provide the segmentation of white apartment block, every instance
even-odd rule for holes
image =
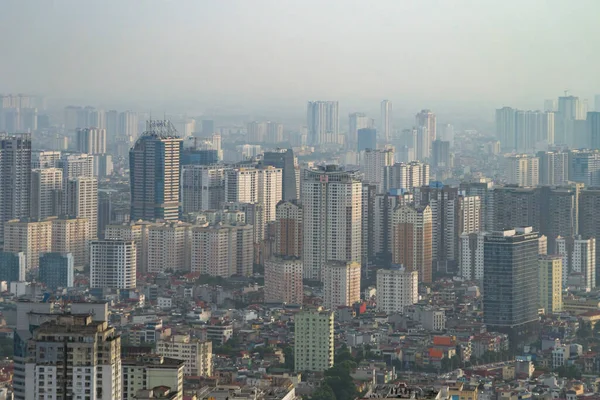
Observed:
[[[91,238],[97,238],[98,200],[98,183],[97,178],[91,177],[77,177],[68,180],[66,194],[66,215],[73,217],[87,219],[89,226],[89,233]]]
[[[221,208],[222,204],[225,200],[225,174],[226,168],[222,167],[195,165],[182,165],[181,188],[182,209],[184,213],[195,212]]]
[[[79,268],[86,266],[89,262],[89,244],[90,240],[89,225],[87,219],[83,218],[60,218],[52,220],[52,252],[71,253],[73,256],[74,267]]]
[[[295,331],[295,343],[294,350],[295,372],[310,371],[321,372],[333,367],[335,346],[334,345],[334,312],[330,311],[324,311],[309,310],[300,312],[294,315]]]
[[[27,272],[31,269],[39,267],[39,256],[40,254],[52,251],[52,220],[48,219],[43,221],[29,221],[11,220],[6,223],[4,227],[4,251],[17,253],[22,251],[25,255]]]
[[[360,301],[361,266],[358,262],[330,261],[323,266],[323,292],[324,308],[335,311],[339,306],[351,306]]]
[[[375,185],[377,189],[377,193],[383,193],[385,188],[385,175],[386,168],[392,166],[394,163],[394,149],[385,149],[381,150],[367,149],[364,154],[364,178],[363,182]]]
[[[396,163],[385,168],[384,185],[384,191],[386,192],[392,189],[405,189],[409,191],[416,187],[427,186],[430,182],[430,165],[424,163],[414,161],[416,162],[404,163]]]
[[[148,228],[154,223],[138,221],[119,225],[107,225],[105,229],[105,239],[114,239],[130,241],[134,241],[136,244],[136,250],[137,270],[144,273],[147,272],[148,256]]]
[[[106,129],[94,128],[85,128],[83,129],[77,129],[77,147],[78,151],[82,153],[93,154],[106,154]]]
[[[183,391],[184,361],[155,354],[147,354],[134,359],[130,358],[122,360],[123,390],[123,399],[135,398],[136,394],[139,390],[146,390],[161,386],[169,387],[171,393],[177,393],[171,400],[183,400]]]
[[[158,273],[170,270],[175,271],[190,271],[191,224],[180,222],[166,222],[149,225],[147,231],[147,271],[150,273]]]
[[[188,335],[174,335],[166,339],[160,340],[156,342],[156,353],[166,357],[177,359],[184,360],[184,376],[190,376],[212,377],[213,373],[212,341],[203,341],[192,338]]]
[[[379,269],[377,272],[376,295],[377,310],[389,313],[403,312],[406,307],[418,303],[418,271],[408,271],[402,267],[397,269]]]
[[[60,201],[63,188],[63,173],[61,169],[57,168],[47,168],[43,169],[33,169],[31,172],[31,189],[30,212],[30,218],[40,220],[52,216],[57,216],[61,214],[61,205]]]
[[[304,170],[302,184],[303,228],[303,251],[304,275],[305,279],[322,280],[322,267],[329,261],[353,261],[361,264],[362,242],[362,184],[356,171],[344,171],[335,166],[328,166],[320,169]]]
[[[516,155],[507,157],[507,182],[510,184],[517,185],[520,187],[536,187],[539,183],[539,158],[526,155]]]
[[[265,261],[265,268],[264,299],[265,303],[276,303],[297,304],[301,305],[303,302],[303,265],[300,259],[289,257],[284,258],[276,257],[269,260]]]
[[[562,278],[563,284],[567,284],[569,276],[576,275],[582,275],[585,283],[585,290],[593,290],[596,286],[596,238],[584,239],[580,236],[573,238],[558,237],[556,240],[556,248],[558,253],[562,258],[562,263],[563,269]]]
[[[467,280],[473,280],[482,281],[484,272],[484,242],[485,232],[477,232],[475,233],[463,233],[459,239],[459,270],[460,276]]]
[[[122,240],[108,240],[95,240],[91,242],[90,251],[90,288],[134,289],[136,286],[136,247],[135,242]]]
[[[264,208],[265,221],[270,222],[276,220],[276,208],[277,204],[282,198],[282,169],[269,166],[260,168],[238,168],[226,171],[225,176],[225,202],[231,202],[248,203],[252,204],[256,203],[261,204]]]

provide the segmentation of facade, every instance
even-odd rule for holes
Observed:
[[[213,373],[212,341],[202,341],[192,338],[188,335],[173,335],[169,338],[157,341],[156,346],[156,353],[164,356],[184,361],[184,376],[190,376],[212,377]]]
[[[362,228],[362,184],[356,171],[345,171],[335,166],[328,166],[320,169],[304,170],[302,185],[303,227],[303,247],[304,279],[322,280],[322,269],[324,264],[329,261],[353,261],[361,264],[362,242],[361,232]]]
[[[366,149],[364,156],[364,177],[363,182],[375,185],[378,193],[383,193],[385,188],[385,174],[386,168],[392,166],[394,163],[394,153],[393,149],[375,150],[377,149]]]
[[[26,271],[39,266],[39,256],[44,253],[52,251],[52,220],[36,221],[30,221],[26,220],[11,220],[6,223],[4,229],[5,238],[4,245],[4,251],[16,253],[21,252],[25,253],[26,267]]]
[[[2,241],[5,225],[10,220],[29,217],[30,207],[31,175],[31,137],[29,134],[17,135],[12,135],[0,134],[0,241]]]
[[[377,149],[377,131],[373,128],[362,128],[357,131],[357,151],[360,152],[364,151],[368,149]]]
[[[105,239],[105,240],[93,240],[90,245],[90,288],[134,289],[136,286],[136,246],[134,241]]]
[[[451,168],[452,166],[450,150],[450,141],[444,141],[437,139],[432,144],[432,164],[434,168],[440,169],[444,169]]]
[[[57,253],[53,252],[40,255],[39,270],[39,281],[44,284],[51,290],[55,290],[59,288],[68,288],[73,287],[74,275],[74,258],[72,254],[68,253]]]
[[[342,306],[352,306],[360,300],[361,265],[355,262],[333,261],[329,261],[324,265],[323,272],[323,297],[324,307],[330,310],[334,310]]]
[[[276,230],[275,237],[276,241],[274,253],[283,256],[302,257],[303,249],[303,208],[299,201],[282,201],[277,205],[276,212]]]
[[[596,111],[597,112],[588,112],[586,118],[588,142],[591,149],[600,149],[600,112]]]
[[[423,127],[427,129],[428,137],[427,142],[426,140],[429,155],[432,145],[433,141],[437,140],[436,127],[437,127],[436,116],[431,110],[422,110],[416,115],[415,120],[417,127]]]
[[[539,160],[539,183],[542,185],[561,186],[567,184],[569,177],[569,153],[564,151],[539,151],[536,155]]]
[[[505,107],[496,110],[495,122],[496,124],[496,137],[500,142],[503,152],[513,152],[516,148],[516,110],[509,107]]]
[[[484,249],[484,273],[483,286],[484,322],[489,330],[509,334],[511,346],[516,346],[519,341],[536,332],[538,327],[539,284],[538,240],[540,235],[530,227],[493,232],[485,236]]]
[[[77,130],[77,150],[81,153],[93,154],[93,155],[106,153],[106,129],[99,128],[95,127],[96,128],[85,128]]]
[[[173,400],[183,400],[183,391],[184,361],[155,354],[146,354],[135,358],[123,359],[122,364],[123,400],[133,398],[139,390],[152,389],[160,386],[169,388],[171,394],[176,392],[176,395],[169,398]]]
[[[569,180],[575,182],[582,183],[587,187],[595,187],[600,186],[600,151],[596,150],[571,150],[569,153]]]
[[[476,233],[463,234],[460,236],[459,245],[459,268],[460,276],[467,280],[473,280],[482,281],[484,274],[484,242],[485,232],[474,232]]]
[[[148,256],[148,229],[153,223],[145,223],[138,221],[120,225],[107,225],[105,232],[105,239],[113,239],[130,241],[134,241],[136,245],[136,251],[137,271],[144,273],[147,272]]]
[[[179,219],[180,195],[180,157],[183,145],[182,139],[178,137],[175,128],[168,120],[161,121],[153,120],[147,122],[146,131],[136,142],[130,153],[131,220],[136,220],[140,219],[149,221],[164,220],[175,220]]]
[[[391,264],[393,244],[393,229],[394,225],[392,220],[392,216],[395,209],[400,206],[406,205],[411,203],[413,199],[413,195],[408,192],[396,192],[396,193],[377,194],[373,200],[371,223],[373,236],[372,239],[372,255],[379,260],[385,265]]]
[[[225,200],[225,168],[221,167],[198,165],[182,165],[181,186],[182,208],[183,213],[196,212],[204,210],[216,209],[220,208]]]
[[[381,124],[382,136],[387,144],[390,142],[392,131],[392,123],[391,125],[392,117],[392,102],[388,100],[383,100],[381,103]]]
[[[293,257],[275,257],[265,262],[265,278],[264,299],[265,303],[303,304],[303,265],[300,259]]]
[[[252,239],[252,226],[248,225],[219,225],[221,226],[193,227],[191,235],[191,271],[213,276],[228,277],[233,275],[248,276],[252,273],[254,249]]]
[[[61,217],[52,221],[52,251],[60,253],[71,253],[73,258],[74,267],[81,268],[89,264],[89,244],[92,239],[89,233],[89,225],[87,219],[83,218],[71,218]]]
[[[68,180],[66,194],[66,215],[76,218],[86,218],[89,227],[88,231],[91,238],[97,238],[98,198],[98,182],[97,178],[91,177],[77,177]]]
[[[419,298],[418,289],[418,271],[408,271],[402,267],[393,269],[381,269],[377,270],[377,287],[376,296],[377,310],[385,312],[389,314],[391,313],[404,312],[405,308],[417,303]]]
[[[299,199],[299,189],[296,184],[295,156],[292,149],[283,150],[270,152],[264,152],[262,162],[264,165],[282,169],[282,200],[287,201],[295,200]]]
[[[430,183],[430,165],[415,161],[408,163],[396,163],[387,167],[385,171],[384,189],[385,193],[392,189],[406,189],[407,191],[411,191],[417,187],[428,186]]]
[[[579,233],[582,237],[587,238],[593,237],[596,238],[600,237],[600,213],[596,210],[600,209],[600,188],[589,188],[581,191],[579,198],[579,225]],[[596,266],[600,265],[600,251],[596,250]],[[596,281],[600,281],[600,275],[598,267],[596,270]]]
[[[61,214],[61,204],[63,185],[63,181],[62,170],[58,168],[44,168],[42,169],[33,169],[31,172],[31,194],[30,217],[33,219],[44,219],[51,216],[57,216]]]
[[[596,239],[593,237],[585,239],[581,236],[569,237],[559,237],[556,240],[556,253],[560,255],[562,260],[561,266],[562,268],[562,283],[566,286],[571,276],[582,276],[584,284],[582,289],[589,291],[593,290],[596,286],[597,269],[596,258],[597,249],[596,248]]]
[[[0,254],[0,281],[7,281],[10,285],[10,282],[20,282],[25,281],[26,273],[26,258],[24,252],[10,252],[2,251]]]
[[[191,231],[192,224],[180,222],[166,222],[161,224],[153,224],[148,226],[147,231],[147,248],[145,249],[147,253],[147,271],[150,273],[158,273],[168,271],[190,271]]]
[[[562,312],[562,290],[563,286],[562,277],[562,257],[558,255],[552,255],[550,256],[541,256],[539,259],[539,301],[540,307],[544,309],[547,314]]]
[[[368,128],[373,128],[372,120],[366,114],[357,112],[349,114],[349,129],[347,139],[347,144],[348,149],[356,149],[358,141],[358,130]]]
[[[539,183],[539,158],[525,155],[507,156],[507,180],[509,184],[516,185],[520,187],[536,187]]]
[[[63,181],[65,186],[69,179],[80,177],[94,177],[94,159],[93,155],[87,154],[63,154],[60,160],[58,160],[58,167],[63,170]]]
[[[298,372],[305,371],[310,371],[321,372],[333,367],[335,346],[334,345],[334,313],[330,311],[305,310],[295,314],[294,320],[295,324],[295,335],[294,358],[295,365],[294,370]]]
[[[392,219],[393,227],[393,232],[392,263],[402,265],[409,271],[417,271],[419,282],[428,283],[432,282],[432,263],[433,259],[432,238],[432,215],[430,206],[420,206],[414,207],[407,205],[398,207],[394,210]]]
[[[310,145],[317,145],[336,142],[339,131],[339,103],[336,101],[309,101],[307,107],[307,115],[308,141]]]

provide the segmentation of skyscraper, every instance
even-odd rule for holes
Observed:
[[[80,153],[95,154],[106,154],[106,130],[98,128],[84,128],[77,130],[77,149]]]
[[[556,240],[556,253],[562,257],[562,279],[565,286],[568,284],[569,278],[579,276],[581,284],[581,289],[588,291],[593,290],[596,286],[597,263],[596,262],[596,239],[592,237],[585,239],[581,236],[573,236],[571,237],[558,237]]]
[[[282,201],[277,204],[276,213],[276,245],[274,253],[278,255],[285,256],[302,257],[303,251],[303,206],[296,200],[294,201]]]
[[[314,371],[321,372],[333,367],[335,347],[334,342],[334,312],[322,310],[305,310],[295,314],[294,318],[295,332],[294,360],[295,364],[294,369],[296,372],[307,371]]]
[[[377,149],[377,137],[376,130],[371,128],[364,128],[358,130],[357,137],[358,137],[357,142],[357,151],[363,151],[369,149]]]
[[[2,239],[6,222],[12,219],[28,217],[30,210],[31,174],[31,138],[30,134],[12,135],[0,134],[0,239]]]
[[[57,216],[61,214],[62,198],[63,192],[63,171],[58,168],[45,168],[41,169],[33,169],[31,172],[31,207],[30,216],[34,219],[44,219],[51,216]]]
[[[134,221],[139,219],[152,221],[159,220],[177,220],[179,216],[180,198],[180,156],[183,144],[172,124],[167,120],[152,120],[147,122],[146,130],[138,140],[130,151],[131,218]]]
[[[428,136],[426,142],[424,139],[423,143],[427,142],[427,149],[426,153],[430,154],[432,144],[437,138],[437,133],[436,126],[437,124],[436,119],[436,115],[430,110],[421,110],[416,116],[416,127],[423,127],[427,129]]]
[[[508,107],[504,107],[496,110],[495,122],[496,124],[496,137],[500,142],[502,150],[506,152],[510,152],[516,149],[516,116],[515,109]]]
[[[36,221],[30,221],[27,219],[20,220],[16,219],[6,222],[4,229],[4,251],[16,253],[21,252],[25,253],[26,267],[26,271],[39,266],[39,255],[48,252],[52,251],[52,220]]]
[[[541,151],[537,153],[537,157],[539,160],[539,184],[544,185],[556,185],[558,186],[566,184],[569,179],[569,153],[561,151]]]
[[[159,273],[167,271],[190,271],[191,231],[192,225],[177,221],[169,221],[171,222],[153,224],[148,226],[147,251],[147,271],[151,273]]]
[[[562,290],[563,286],[562,277],[562,258],[557,255],[552,255],[548,256],[541,256],[539,260],[539,301],[540,307],[544,309],[546,314],[558,313],[562,311]]]
[[[268,166],[259,168],[247,168],[243,167],[239,168],[229,169],[225,172],[225,202],[236,202],[262,205],[265,213],[265,222],[270,222],[276,220],[276,205],[282,198],[282,178],[283,172],[281,168]]]
[[[450,142],[448,141],[435,140],[432,144],[432,164],[434,168],[451,168],[450,147]]]
[[[69,179],[67,183],[66,198],[66,215],[78,218],[84,218],[88,221],[90,238],[97,238],[98,197],[98,182],[96,178],[92,177],[76,177],[78,178]]]
[[[391,269],[377,269],[377,287],[376,296],[377,310],[385,312],[389,314],[393,313],[404,312],[404,308],[417,303],[419,295],[418,292],[418,272],[396,267]]]
[[[355,262],[333,261],[328,261],[323,268],[323,295],[324,307],[331,310],[335,310],[341,306],[351,306],[360,301],[361,269],[361,265]]]
[[[558,100],[558,105],[556,126],[555,143],[558,144],[565,144],[570,146],[574,145],[576,138],[576,120],[585,120],[585,114],[583,106],[578,97],[572,96],[561,96]]]
[[[517,155],[513,156],[507,157],[508,166],[507,167],[507,180],[509,184],[517,185],[523,187],[536,187],[539,183],[539,159],[536,157],[525,155]]]
[[[484,242],[485,232],[476,232],[474,233],[465,233],[461,234],[459,244],[459,272],[462,277],[467,280],[473,280],[482,281],[484,274]]]
[[[10,252],[2,251],[0,254],[0,281],[14,282],[25,281],[26,277],[26,258],[24,252]]]
[[[217,209],[221,208],[225,200],[225,178],[226,168],[217,166],[191,165],[185,165],[182,167],[181,184],[182,209],[183,213],[197,212],[203,210]]]
[[[92,241],[90,245],[90,288],[133,289],[136,287],[136,246],[134,241],[105,239]]]
[[[384,191],[387,192],[391,189],[406,189],[406,191],[413,191],[414,188],[424,186],[428,186],[430,183],[430,168],[429,164],[414,161],[409,163],[396,163],[390,166],[386,167],[384,184]]]
[[[73,287],[74,273],[74,263],[72,253],[60,253],[52,252],[43,254],[40,256],[39,269],[39,281],[44,284],[51,290],[55,290],[59,288],[66,288]]]
[[[588,112],[586,120],[587,128],[588,143],[589,143],[591,149],[596,149],[600,150],[600,112]]]
[[[119,113],[118,120],[118,128],[117,126],[119,136],[130,137],[135,140],[138,135],[138,117],[137,113],[130,111],[126,111]]]
[[[267,126],[266,122],[252,121],[247,123],[247,138],[248,142],[255,143],[263,143],[265,140]]]
[[[361,263],[362,199],[362,184],[356,171],[346,171],[336,166],[328,166],[317,169],[307,169],[303,171],[302,195],[304,233],[303,240],[303,257],[305,278],[319,281],[322,277],[321,272],[324,264],[329,261],[353,261]]]
[[[385,141],[386,144],[390,143],[392,132],[392,102],[388,100],[383,100],[381,103],[381,123],[382,137]]]
[[[493,232],[485,237],[484,246],[484,267],[483,291],[484,321],[489,331],[498,331],[509,335],[510,345],[514,347],[538,330],[539,318],[537,313],[539,304],[539,278],[538,245],[539,234],[533,231],[531,227]]]
[[[385,186],[385,175],[386,169],[394,164],[394,153],[393,149],[376,150],[374,149],[366,149],[364,156],[364,182],[375,185],[377,193],[383,193]]]
[[[349,115],[349,130],[347,140],[349,150],[350,149],[355,149],[358,142],[358,130],[367,128],[372,129],[373,127],[371,121],[372,120],[365,115],[367,114],[361,113],[356,112]]]
[[[302,261],[294,257],[275,257],[270,260],[265,261],[265,280],[264,295],[265,303],[279,303],[296,304],[301,305],[303,302],[303,282]]]
[[[296,187],[295,160],[294,154],[292,149],[283,150],[282,149],[278,151],[265,152],[263,156],[263,164],[269,166],[282,169],[282,199],[286,201],[297,199],[299,198],[298,193],[298,188]]]
[[[336,142],[339,131],[339,105],[337,101],[309,101],[307,108],[307,116],[308,138],[309,144],[313,145],[317,145]]]
[[[586,187],[595,187],[600,186],[600,151],[596,150],[571,150],[569,153],[569,180],[585,184]]]
[[[52,220],[52,244],[51,246],[52,252],[62,253],[64,254],[68,253],[72,255],[74,268],[82,269],[89,264],[89,244],[92,237],[89,232],[89,224],[87,218],[75,218],[61,217]]]

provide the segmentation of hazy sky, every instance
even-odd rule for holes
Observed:
[[[308,99],[336,99],[353,108],[388,98],[401,107],[465,107],[514,105],[524,107],[542,107],[543,99],[558,96],[565,89],[591,100],[594,93],[600,93],[600,0],[562,0],[542,1],[520,0],[362,0],[212,0],[0,0],[0,92],[34,92],[62,98],[88,99],[93,103],[150,99],[167,102],[195,101],[207,105],[237,104],[256,108],[265,105],[303,105]]]

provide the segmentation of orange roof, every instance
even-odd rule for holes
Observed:
[[[429,351],[429,357],[431,358],[435,358],[442,359],[444,354],[442,350],[436,349],[434,348],[430,348]]]
[[[434,336],[433,339],[433,343],[434,345],[443,346],[450,346],[455,345],[455,342],[453,337],[447,336]]]

